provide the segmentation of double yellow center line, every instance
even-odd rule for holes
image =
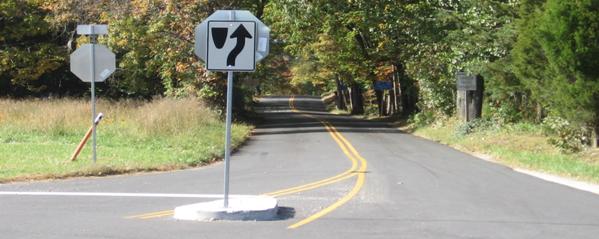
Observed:
[[[355,157],[351,156],[348,158],[351,160],[352,164],[351,168],[337,175],[318,181],[299,186],[289,188],[265,194],[264,195],[276,197],[287,195],[304,191],[310,190],[334,183],[341,181],[354,176],[354,172],[358,169],[358,161]],[[340,147],[346,155],[352,155],[347,145],[347,140],[340,138],[342,137],[334,127],[329,123],[324,121],[318,120],[323,124],[325,128]],[[293,106],[294,97],[291,97],[289,103],[290,107],[293,112],[300,112]],[[313,116],[301,113],[303,115],[311,118],[315,118]]]
[[[365,182],[365,175],[367,168],[367,161],[362,157],[348,140],[330,123],[326,121],[318,119],[314,116],[302,113],[302,115],[318,120],[325,128],[341,149],[346,156],[351,160],[352,164],[351,168],[342,173],[335,176],[312,183],[275,192],[266,195],[279,196],[308,190],[320,187],[341,181],[357,175],[356,181],[352,190],[337,201],[320,211],[304,219],[289,226],[288,229],[295,229],[314,221],[330,213],[349,201],[359,193]],[[296,97],[292,96],[289,101],[290,108],[294,112],[302,112],[295,108],[294,101]]]
[[[367,168],[367,161],[362,157],[348,140],[330,123],[326,121],[318,119],[314,116],[303,113],[295,108],[294,102],[296,97],[292,96],[289,100],[289,105],[292,111],[314,119],[320,122],[324,127],[343,152],[352,163],[350,168],[340,174],[314,182],[277,191],[263,194],[269,196],[278,197],[319,188],[328,185],[348,179],[357,176],[355,183],[352,190],[332,204],[318,212],[289,226],[288,229],[295,229],[314,221],[330,213],[349,201],[359,193],[365,182],[365,175]],[[145,219],[149,219],[169,216],[173,216],[173,210],[166,210],[131,216],[127,218]]]

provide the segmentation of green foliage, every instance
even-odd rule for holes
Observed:
[[[559,148],[561,151],[569,153],[578,152],[582,150],[589,142],[588,134],[584,128],[573,125],[565,119],[558,117],[550,116],[545,118],[542,125],[545,132],[549,137],[550,135],[549,141],[551,144]]]
[[[191,95],[197,95],[203,89],[205,84],[210,85],[215,83],[214,76],[209,76],[193,54],[193,28],[197,22],[208,15],[204,5],[196,2],[185,2],[159,3],[149,4],[145,2],[131,2],[129,11],[125,13],[113,11],[107,17],[111,24],[111,32],[109,36],[108,43],[120,57],[119,65],[121,70],[117,76],[119,80],[112,83],[112,89],[126,95],[137,95],[147,97],[158,94],[180,97]]]
[[[58,42],[54,41],[55,35],[50,29],[50,25],[46,20],[48,12],[40,8],[35,1],[4,0],[0,4],[0,45],[0,87],[0,95],[10,94],[13,95],[17,92],[9,91],[12,88],[25,90],[25,92],[38,93],[46,90],[48,86],[43,83],[44,78],[49,77],[49,73],[56,71],[66,63],[66,51]]]
[[[549,98],[550,107],[558,114],[573,122],[595,125],[599,125],[599,61],[597,57],[599,53],[599,0],[568,1],[547,0],[545,11],[541,18],[540,31],[541,36],[540,43],[549,63],[545,68],[551,75],[552,97]]]
[[[501,126],[508,125],[512,123],[520,122],[524,119],[525,111],[520,110],[517,104],[519,99],[508,98],[502,101],[500,100],[488,100],[489,103],[483,106],[483,117],[492,121]]]
[[[454,134],[459,137],[462,137],[475,132],[479,132],[492,129],[497,127],[497,126],[493,121],[486,119],[474,119],[474,120],[467,122],[463,122],[459,124],[456,126]]]
[[[531,96],[531,90],[525,86],[521,79],[514,74],[513,58],[509,55],[501,59],[486,65],[482,75],[485,80],[485,86],[486,108],[483,112],[483,117],[488,117],[501,124],[520,122],[520,120],[535,121],[538,115],[536,110],[537,102]]]
[[[416,127],[420,127],[427,126],[431,124],[435,121],[436,118],[433,112],[429,111],[422,111],[424,112],[419,112],[415,114],[414,114],[408,119],[408,123],[410,124],[414,124]]]
[[[420,16],[409,20],[408,31],[413,39],[404,47],[410,55],[403,56],[409,75],[418,81],[421,93],[419,106],[423,110],[430,110],[448,115],[454,112],[455,104],[455,73],[462,70],[475,74],[483,73],[486,65],[507,55],[513,35],[512,21],[515,13],[513,1],[431,1],[427,3],[421,2],[413,4],[410,9],[411,15]]]
[[[368,86],[374,79],[374,64],[380,54],[372,54],[377,52],[376,45],[374,41],[373,30],[368,21],[367,15],[378,11],[377,4],[372,4],[367,1],[346,2],[324,1],[303,2],[284,0],[276,0],[269,3],[267,10],[268,15],[267,20],[272,23],[273,32],[278,32],[279,36],[285,43],[285,51],[294,56],[296,60],[292,62],[292,84],[299,85],[306,85],[309,81],[314,87],[319,87],[326,91],[330,90],[334,84],[328,84],[338,76],[349,85],[358,82]]]
[[[455,72],[462,71],[483,76],[485,81],[485,117],[502,125],[520,121],[539,122],[547,115],[556,115],[578,126],[599,126],[599,0],[562,1],[558,0],[503,0],[489,1],[467,0],[452,1],[434,0],[427,1],[357,0],[353,1],[237,0],[215,1],[137,1],[5,0],[0,3],[0,96],[45,95],[51,93],[78,95],[87,93],[88,87],[68,72],[68,54],[79,45],[87,41],[86,37],[77,37],[74,31],[76,24],[89,22],[110,24],[110,35],[99,39],[117,54],[118,68],[113,77],[98,86],[101,94],[116,97],[133,97],[150,98],[155,95],[182,96],[200,96],[215,105],[221,105],[225,86],[224,74],[208,73],[193,54],[193,27],[218,8],[248,8],[272,28],[271,54],[258,68],[254,74],[241,76],[254,82],[265,93],[316,93],[334,90],[337,77],[346,86],[364,86],[366,97],[374,80],[389,79],[394,68],[399,79],[404,110],[442,116],[452,115],[455,111]],[[253,89],[236,93],[252,95]]]
[[[0,92],[0,96],[8,95],[17,96],[58,94],[63,95],[80,95],[89,92],[89,85],[82,82],[69,72],[68,55],[80,45],[88,42],[87,37],[75,35],[76,24],[92,23],[109,25],[109,35],[99,38],[99,42],[108,46],[117,56],[117,71],[105,82],[97,85],[100,94],[107,97],[148,98],[158,95],[179,97],[196,96],[203,97],[214,105],[220,105],[225,82],[223,74],[209,74],[193,53],[194,27],[217,9],[242,7],[251,9],[261,18],[267,1],[228,0],[224,1],[198,1],[194,0],[174,1],[88,1],[54,0],[45,1],[33,0],[8,0],[0,2]],[[247,94],[241,91],[237,94]]]
[[[355,1],[345,2],[315,1],[303,2],[284,0],[279,0],[269,3],[269,14],[278,21],[273,21],[273,27],[287,43],[286,50],[298,60],[295,64],[294,79],[299,82],[311,81],[329,91],[331,85],[323,82],[334,80],[334,75],[340,75],[343,80],[350,84],[353,80],[369,86],[375,78],[375,66],[393,65],[400,66],[403,94],[417,93],[418,105],[421,110],[448,115],[454,113],[455,103],[455,73],[460,70],[464,70],[475,73],[482,73],[488,63],[498,60],[509,53],[515,34],[512,22],[516,14],[516,3],[512,1],[476,1],[472,0],[456,1]]]
[[[546,1],[524,1],[521,7],[522,18],[519,23],[519,36],[513,51],[513,63],[515,75],[520,78],[523,86],[530,91],[531,98],[547,109],[553,114],[558,115],[576,125],[597,125],[599,120],[599,62],[596,57],[599,51],[599,1],[594,0],[576,1],[563,1],[550,0]]]

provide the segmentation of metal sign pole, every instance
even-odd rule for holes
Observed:
[[[227,76],[227,90],[226,113],[226,121],[225,144],[225,152],[224,187],[224,208],[228,208],[229,200],[228,201],[229,191],[229,176],[230,160],[231,148],[230,150],[231,142],[232,106],[233,82],[233,71],[228,71]],[[235,15],[234,11],[229,11],[229,20],[235,20]]]
[[[227,208],[228,206],[229,182],[229,176],[230,160],[231,148],[230,150],[231,142],[232,106],[233,82],[233,72],[228,70],[227,85],[227,90],[226,113],[226,122],[225,145],[225,152],[224,187],[224,207]]]
[[[89,25],[77,25],[77,34],[89,36],[90,44],[85,44],[73,52],[70,56],[70,70],[73,73],[84,82],[90,82],[91,86],[91,112],[92,160],[95,165],[97,158],[97,125],[95,121],[96,117],[96,106],[95,81],[102,82],[116,70],[115,55],[111,51],[101,44],[97,44],[97,37],[100,35],[104,35],[108,34],[108,25],[99,25],[91,24]],[[96,56],[100,59],[96,62]]]
[[[231,130],[234,75],[234,71],[245,71],[250,72],[256,70],[256,63],[268,55],[269,49],[270,29],[266,26],[261,21],[248,11],[242,10],[218,10],[211,15],[195,27],[194,32],[195,33],[194,52],[205,64],[208,71],[227,72],[226,120],[224,168],[224,208],[231,208],[229,204],[229,178],[231,150]]]
[[[96,126],[95,122],[96,114],[95,88],[95,51],[96,39],[96,35],[94,35],[94,29],[92,24],[91,31],[90,39],[91,45],[91,72],[91,94],[92,116],[91,118],[92,122],[92,158],[94,165],[96,162]]]

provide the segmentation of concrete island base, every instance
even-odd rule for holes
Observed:
[[[229,204],[227,208],[224,207],[224,200],[219,200],[186,205],[176,207],[174,211],[174,218],[178,220],[208,221],[221,220],[242,220],[263,221],[277,219],[278,203],[275,198],[267,196],[239,196],[237,197],[229,198]]]

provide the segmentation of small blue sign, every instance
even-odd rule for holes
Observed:
[[[392,82],[388,81],[375,81],[374,85],[374,89],[377,90],[385,90],[392,89],[393,87]]]

